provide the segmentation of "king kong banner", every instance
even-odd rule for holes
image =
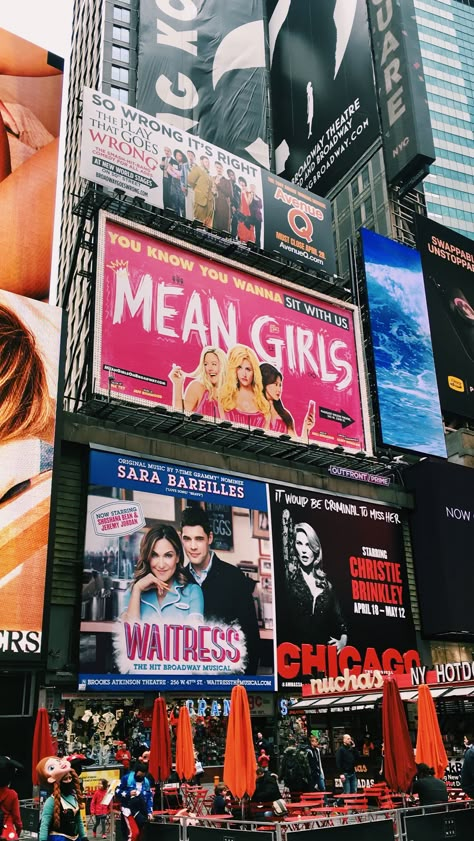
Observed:
[[[173,5],[167,0],[140,0],[140,16],[137,83],[137,106],[149,114],[162,117],[167,122],[196,134],[248,160],[269,168],[268,119],[269,111],[263,7],[263,0],[248,0],[244,3],[234,0],[189,0]]]
[[[379,129],[365,0],[274,0],[267,0],[271,69],[271,86],[276,172],[304,188],[325,196],[356,163],[379,135]]]
[[[355,689],[381,689],[383,672],[406,672],[419,661],[411,612],[403,544],[402,524],[399,510],[356,499],[273,485],[269,490],[273,541],[279,680],[281,689],[301,681],[304,695]]]
[[[192,414],[198,414],[215,422],[226,421],[244,428],[258,428],[267,433],[324,445],[341,446],[350,451],[371,450],[359,380],[357,311],[350,305],[343,304],[284,283],[274,284],[265,275],[243,272],[239,264],[228,260],[222,262],[200,249],[186,250],[170,239],[152,237],[137,224],[126,227],[114,218],[101,216],[94,332],[93,392],[108,395],[145,406],[162,406]]]
[[[81,155],[81,176],[110,189],[116,188],[185,219],[227,235],[249,247],[256,247],[329,274],[337,272],[329,202],[305,191],[221,148],[91,89],[85,88],[83,98],[83,125]]]
[[[416,220],[417,243],[420,250],[431,331],[431,335],[441,406],[446,416],[474,419],[474,245],[473,241],[452,230],[429,219],[417,215]]]
[[[85,542],[80,644],[80,688],[89,690],[162,689],[225,689],[237,682],[261,690],[274,690],[274,656],[273,565],[270,550],[266,484],[204,469],[152,461],[145,457],[91,450]],[[227,506],[227,531],[232,530],[232,548],[216,550],[220,528],[215,506]]]

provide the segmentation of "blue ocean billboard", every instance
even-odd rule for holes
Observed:
[[[367,229],[362,229],[361,234],[378,401],[380,421],[381,443],[423,454],[446,457],[445,439],[434,362],[424,283],[419,252]]]
[[[79,688],[86,691],[161,690],[228,690],[237,681],[258,691],[275,689],[274,643],[273,567],[266,483],[208,469],[157,461],[141,456],[91,449],[82,595]]]

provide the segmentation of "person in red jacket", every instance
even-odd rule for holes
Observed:
[[[16,791],[10,788],[11,782],[16,770],[23,767],[6,756],[0,756],[0,811],[3,816],[2,826],[0,824],[0,838],[9,841],[16,841],[20,835],[22,828],[22,823],[20,813],[18,796]]]
[[[102,839],[107,838],[106,829],[106,817],[110,810],[112,804],[104,804],[103,801],[108,789],[108,782],[106,779],[102,779],[98,788],[94,792],[91,803],[90,812],[95,817],[95,821],[93,829],[93,837],[95,838],[100,823],[102,830]]]

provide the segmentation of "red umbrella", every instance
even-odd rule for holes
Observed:
[[[162,782],[167,780],[171,772],[171,747],[169,725],[167,714],[166,704],[163,697],[157,697],[154,702],[152,719],[150,752],[149,763],[149,771],[156,781]]]
[[[420,685],[418,691],[418,727],[416,749],[416,763],[425,763],[429,766],[434,768],[435,776],[441,779],[448,765],[448,760],[440,730],[434,702],[428,686]]]
[[[185,705],[180,708],[176,737],[176,770],[180,779],[191,780],[195,773],[195,760],[191,723],[188,709]]]
[[[405,712],[396,681],[392,678],[388,678],[384,684],[382,707],[384,753],[384,775],[389,787],[395,791],[408,791],[416,772],[416,767]]]
[[[256,761],[252,735],[250,713],[247,693],[243,685],[237,685],[232,688],[230,711],[227,729],[223,777],[225,783],[235,797],[242,798],[246,793],[250,798],[255,791],[256,781]]]
[[[39,761],[45,757],[50,756],[54,756],[56,752],[52,740],[51,736],[48,712],[45,708],[39,708],[37,712],[32,747],[32,777],[33,785],[38,785],[39,782],[36,771],[36,767]]]

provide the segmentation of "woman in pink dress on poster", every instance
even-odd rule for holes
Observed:
[[[281,372],[274,366],[269,363],[262,363],[260,366],[263,388],[263,393],[270,405],[271,409],[271,416],[269,430],[281,434],[287,434],[294,438],[298,438],[293,417],[283,404],[282,399],[283,378]],[[315,424],[315,401],[309,400],[308,408],[303,422],[300,439],[307,443],[309,433]]]
[[[220,403],[226,420],[233,422],[269,430],[271,416],[271,407],[263,392],[263,385],[258,360],[254,351],[247,346],[239,344],[231,349],[228,356],[227,373],[220,395]]]
[[[252,214],[250,209],[250,205],[254,195],[249,191],[246,179],[241,176],[238,181],[241,190],[239,220],[237,230],[238,239],[242,242],[255,243],[255,227],[252,221]]]
[[[187,413],[195,413],[214,418],[223,418],[223,414],[219,403],[218,396],[225,380],[227,363],[226,355],[220,348],[212,347],[206,347],[202,350],[198,367],[192,373],[185,373],[180,366],[173,365],[169,377],[173,385],[173,408],[178,411],[183,411]],[[192,378],[183,395],[183,387],[185,378]]]

